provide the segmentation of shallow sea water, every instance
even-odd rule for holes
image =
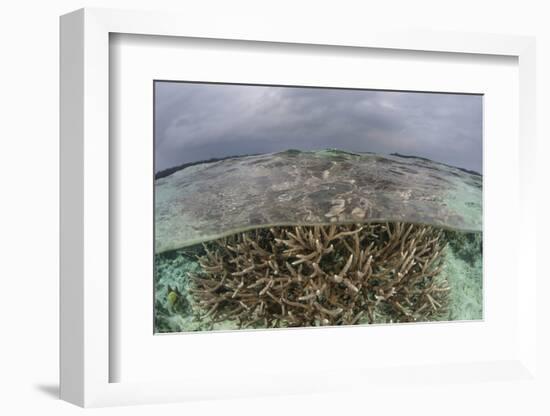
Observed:
[[[309,152],[291,150],[270,154],[237,157],[210,163],[202,163],[179,170],[155,181],[155,328],[159,332],[178,332],[238,329],[236,322],[228,321],[213,323],[207,318],[199,320],[196,306],[189,292],[191,275],[200,274],[201,268],[196,258],[203,251],[201,243],[248,230],[287,225],[317,225],[329,223],[347,224],[373,222],[397,222],[428,225],[444,229],[447,241],[442,276],[450,286],[450,302],[447,314],[437,318],[444,321],[478,320],[483,318],[482,245],[482,176],[477,173],[412,156],[397,155],[357,154],[331,149]]]
[[[201,244],[187,248],[155,255],[155,332],[165,333],[216,330],[239,330],[237,322],[229,321],[218,322],[213,324],[209,319],[200,319],[192,312],[196,307],[188,290],[191,278],[189,274],[199,274],[201,269],[196,257],[202,250]],[[450,301],[448,314],[438,320],[445,321],[458,321],[479,320],[483,319],[482,238],[482,233],[469,233],[454,231],[445,231],[445,237],[449,243],[445,251],[443,274],[450,286]]]

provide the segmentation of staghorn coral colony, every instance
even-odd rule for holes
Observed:
[[[198,259],[203,271],[192,276],[191,292],[197,306],[196,311],[202,318],[211,317],[212,322],[234,320],[240,328],[261,324],[265,327],[338,325],[359,323],[424,321],[444,314],[447,310],[449,285],[440,275],[445,244],[442,238],[443,231],[427,226],[399,223],[277,227],[241,233],[204,245],[205,254]]]

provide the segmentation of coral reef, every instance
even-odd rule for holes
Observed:
[[[453,231],[447,230],[446,235],[447,239],[455,254],[458,258],[469,263],[471,265],[475,264],[477,261],[481,261],[482,256],[477,254],[482,254],[483,250],[482,237],[482,233],[465,233],[457,231]]]
[[[155,328],[156,332],[175,332],[179,331],[183,328],[189,327],[189,323],[191,315],[191,309],[190,304],[192,300],[189,295],[188,290],[189,282],[188,277],[189,272],[196,272],[200,270],[200,265],[195,262],[197,252],[192,255],[188,255],[180,252],[171,252],[161,256],[155,256]]]
[[[207,318],[213,323],[223,321],[235,321],[239,327],[293,327],[388,322],[409,322],[441,319],[447,312],[449,297],[449,286],[440,273],[446,243],[443,231],[432,226],[398,223],[352,224],[264,228],[245,232],[203,244],[204,254],[198,258],[202,271],[190,274],[190,290],[194,310],[201,320]]]

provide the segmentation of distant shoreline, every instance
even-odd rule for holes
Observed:
[[[205,163],[212,163],[225,160],[243,157],[252,156],[257,156],[261,154],[246,154],[244,155],[234,155],[218,158],[211,158],[206,160],[202,160],[193,162],[189,162],[159,171],[159,172],[155,173],[155,180],[163,178],[168,176],[180,170],[193,166]]]
[[[210,163],[244,157],[257,156],[262,155],[259,153],[253,154],[233,155],[229,156],[204,160],[189,162],[159,171],[160,172],[155,173],[155,180],[157,180],[172,175],[172,174],[189,167],[201,164]],[[413,158],[440,164],[449,167],[454,168],[466,173],[482,177],[482,174],[476,171],[463,168],[432,160],[424,157],[411,155],[406,155],[395,152],[388,155],[391,156],[395,156],[403,158]],[[320,149],[323,150],[334,150],[346,153],[361,155],[362,154],[373,154],[373,152],[353,152],[337,149]],[[281,152],[275,152],[280,153],[291,151],[289,150],[295,151],[295,149],[288,149]]]
[[[467,173],[482,177],[482,174],[476,171],[467,169],[452,165],[447,164],[442,162],[438,162],[424,157],[411,155],[406,155],[398,153],[393,153],[389,154],[392,156],[396,156],[404,158],[414,158],[424,160],[426,161],[438,163],[445,166],[457,169],[466,173]]]

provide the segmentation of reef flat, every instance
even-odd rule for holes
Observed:
[[[161,253],[258,227],[290,225],[397,221],[430,225],[470,232],[480,232],[482,227],[481,203],[482,177],[476,174],[425,159],[395,155],[387,156],[367,153],[357,154],[334,150],[307,152],[290,150],[284,152],[235,158],[190,166],[155,181],[155,253]]]

